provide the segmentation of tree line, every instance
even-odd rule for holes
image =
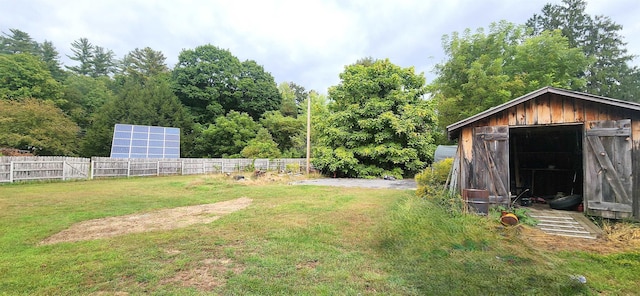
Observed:
[[[359,177],[390,175],[399,177],[413,175],[430,163],[436,144],[448,143],[444,133],[446,126],[544,86],[552,86],[630,101],[640,101],[640,70],[631,64],[634,56],[627,53],[620,26],[608,17],[587,15],[585,0],[565,0],[558,4],[547,4],[523,25],[502,21],[491,24],[488,28],[469,29],[443,36],[442,43],[446,59],[435,67],[436,79],[428,85],[423,73],[416,73],[413,67],[402,68],[385,59],[364,58],[344,67],[339,84],[328,88],[328,97],[292,82],[276,83],[272,75],[254,60],[241,61],[229,51],[209,44],[181,51],[175,66],[170,70],[162,52],[149,48],[135,49],[118,59],[112,51],[81,38],[72,43],[69,58],[75,65],[62,65],[59,53],[50,41],[38,42],[19,29],[9,29],[0,39],[0,146],[30,150],[39,155],[109,156],[114,123],[177,127],[181,129],[181,157],[243,157],[252,158],[305,157],[306,105],[309,99],[312,105],[312,141],[314,166],[327,175]]]

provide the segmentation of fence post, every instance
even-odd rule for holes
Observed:
[[[9,179],[10,183],[13,183],[14,181],[14,176],[13,178],[14,170],[14,162],[12,162],[14,161],[10,162],[10,167],[9,174],[10,172]]]
[[[181,169],[180,167],[181,171],[181,174],[179,175],[184,175],[184,161],[181,161]]]
[[[95,166],[94,161],[95,160],[91,159],[89,165],[90,165],[89,170],[89,177],[92,181],[94,178],[94,168]]]
[[[158,160],[157,162],[157,166],[156,170],[157,168],[157,174],[155,175],[160,176],[160,160]]]
[[[61,161],[62,163],[62,180],[65,181],[66,179],[66,172],[65,168],[66,163],[65,161]]]
[[[130,177],[131,161],[129,159],[127,162],[127,177]]]

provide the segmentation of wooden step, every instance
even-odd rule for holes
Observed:
[[[539,222],[536,227],[545,233],[552,235],[589,239],[595,239],[602,233],[600,229],[587,219],[583,217],[577,217],[583,214],[568,211],[548,210],[533,210],[528,214]]]

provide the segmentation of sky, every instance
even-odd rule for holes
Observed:
[[[424,73],[428,83],[435,78],[433,66],[446,60],[441,41],[443,35],[468,29],[488,28],[491,23],[505,20],[522,25],[535,13],[539,13],[545,3],[560,3],[559,0],[364,0],[345,1],[337,0],[132,0],[95,0],[89,1],[55,0],[0,0],[0,31],[8,33],[10,29],[18,29],[28,33],[36,42],[51,41],[60,53],[64,65],[75,65],[65,55],[71,55],[71,43],[80,38],[87,38],[92,44],[112,50],[118,59],[136,48],[149,47],[164,54],[170,69],[174,66],[181,51],[209,44],[228,50],[241,60],[254,60],[275,77],[276,83],[289,82],[326,94],[328,87],[339,84],[339,75],[346,65],[352,64],[361,58],[389,59],[392,63],[404,67],[414,67],[417,73]],[[623,26],[622,34],[630,54],[640,55],[640,2],[636,0],[587,0],[587,14],[608,16],[615,22]],[[634,59],[634,65],[639,65],[640,59]]]

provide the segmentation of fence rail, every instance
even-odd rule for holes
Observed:
[[[9,182],[45,180],[62,180],[119,177],[176,175],[187,175],[221,173],[231,173],[256,170],[301,172],[306,170],[306,159],[302,158],[288,159],[200,159],[191,158],[173,159],[126,159],[99,157],[85,158],[62,157],[56,156],[49,157],[39,156],[20,156],[18,157],[0,157],[0,183]]]

